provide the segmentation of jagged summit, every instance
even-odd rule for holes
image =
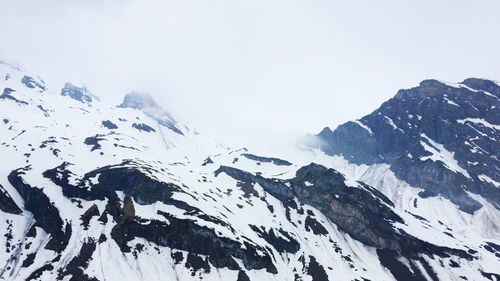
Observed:
[[[157,108],[161,107],[154,101],[150,94],[142,92],[131,92],[127,94],[126,94],[123,101],[121,105],[118,106],[122,107],[126,107],[130,108],[139,109],[141,110],[147,108]]]
[[[396,98],[405,98],[409,95],[415,95],[424,98],[428,96],[436,96],[446,94],[459,95],[469,95],[472,93],[481,93],[498,97],[500,96],[500,84],[492,80],[476,78],[468,78],[461,82],[447,82],[434,79],[427,79],[419,83],[419,86],[412,88],[399,90],[395,97]]]
[[[118,107],[125,108],[131,108],[141,110],[147,115],[155,120],[160,124],[168,128],[177,133],[182,135],[184,134],[178,125],[177,121],[173,118],[169,112],[165,110],[154,101],[150,94],[141,92],[132,92],[125,95],[123,102]]]
[[[496,81],[486,79],[476,78],[469,78],[464,80],[461,84],[463,84],[473,89],[474,89],[490,93],[498,97],[500,96],[500,83]]]

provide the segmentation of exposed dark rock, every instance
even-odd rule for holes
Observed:
[[[103,140],[105,140],[105,138],[102,138],[102,135],[95,135],[97,136],[89,137],[85,138],[84,143],[87,145],[92,146],[91,151],[97,150],[101,148],[101,144],[99,142]]]
[[[106,235],[102,233],[99,238],[98,242],[99,244],[103,243],[107,241],[107,239]]]
[[[44,177],[48,178],[56,184],[61,187],[64,195],[69,198],[80,198],[88,201],[109,199],[108,205],[117,204],[119,203],[116,191],[122,191],[126,196],[130,196],[138,204],[145,205],[157,202],[162,202],[168,205],[173,205],[184,210],[195,213],[202,213],[198,209],[183,202],[172,199],[173,192],[182,192],[178,185],[158,181],[150,177],[143,172],[135,168],[126,166],[129,162],[122,163],[124,164],[113,166],[106,166],[87,173],[81,181],[79,186],[74,186],[69,183],[69,177],[72,173],[66,168],[71,164],[65,163],[43,173]],[[105,210],[114,217],[119,216],[114,205]],[[88,179],[98,177],[98,182],[89,188],[85,183],[91,181]]]
[[[500,245],[496,244],[492,242],[486,242],[487,245],[494,249],[498,252],[500,252]]]
[[[287,206],[297,209],[291,203],[295,197],[302,203],[310,205],[318,209],[342,230],[346,232],[355,239],[367,245],[385,250],[380,254],[380,259],[385,259],[383,265],[395,271],[398,276],[407,276],[407,272],[398,267],[398,257],[404,257],[411,260],[419,260],[420,254],[435,255],[442,257],[456,256],[472,261],[474,253],[470,253],[460,250],[437,246],[418,239],[393,226],[392,222],[405,223],[392,209],[393,205],[388,198],[378,192],[374,192],[373,188],[361,183],[356,187],[350,187],[346,185],[344,176],[337,171],[315,164],[311,164],[297,170],[296,177],[286,181],[274,179],[269,179],[230,167],[222,166],[216,171],[216,175],[225,173],[243,184],[250,184],[259,183],[266,191],[280,200]],[[286,217],[290,220],[289,213]]]
[[[25,203],[25,209],[33,214],[33,216],[36,222],[35,225],[41,228],[46,232],[52,236],[45,248],[60,253],[65,249],[71,236],[71,225],[67,223],[65,227],[58,210],[50,201],[49,199],[42,190],[31,186],[24,182],[22,176],[26,173],[22,168],[9,173],[8,180],[21,196]]]
[[[103,126],[111,130],[113,129],[117,129],[119,127],[111,121],[109,120],[105,120],[103,121],[102,122],[102,126]]]
[[[212,159],[210,158],[212,157],[209,157],[203,161],[202,166],[205,166],[209,164],[213,164],[214,163]]]
[[[217,176],[221,173],[224,173],[233,178],[243,183],[257,183],[263,187],[269,193],[282,201],[293,200],[295,196],[294,192],[287,186],[285,184],[283,181],[271,179],[267,179],[261,176],[255,175],[255,176],[247,172],[234,168],[226,166],[222,166],[215,172],[215,176]]]
[[[82,225],[84,228],[84,230],[87,230],[91,219],[93,218],[91,217],[98,217],[100,214],[99,210],[96,204],[93,204],[81,217],[80,219],[82,220]]]
[[[237,270],[239,267],[232,257],[233,256],[242,260],[247,269],[265,269],[269,272],[273,273],[277,272],[268,253],[263,256],[257,254],[257,249],[264,252],[268,252],[259,246],[244,242],[245,249],[242,248],[241,242],[234,241],[224,237],[219,237],[214,230],[207,227],[199,226],[190,220],[176,218],[165,213],[161,213],[169,220],[170,224],[155,220],[142,220],[141,222],[134,220],[122,221],[120,231],[113,237],[125,253],[129,250],[126,243],[135,237],[141,237],[157,245],[190,252],[190,253],[208,256],[210,263],[216,267],[226,267],[232,270]]]
[[[486,245],[483,245],[484,249],[485,249],[490,252],[494,254],[498,258],[500,258],[500,245],[498,245],[494,243],[490,242],[486,242]]]
[[[272,163],[276,165],[285,166],[290,166],[293,164],[289,162],[288,161],[277,158],[269,157],[264,157],[246,153],[241,154],[241,155],[251,160],[257,161],[259,162]]]
[[[298,170],[295,178],[289,181],[293,190],[301,202],[308,204],[320,210],[343,230],[355,238],[364,243],[371,246],[379,247],[398,248],[395,238],[397,235],[395,230],[392,226],[391,222],[404,222],[401,218],[391,210],[389,206],[381,204],[382,200],[370,190],[359,188],[346,186],[344,176],[336,171],[316,164],[311,164]],[[309,182],[313,186],[307,186],[304,182]],[[384,195],[384,200],[387,200]]]
[[[13,241],[12,228],[13,228],[12,221],[8,220],[7,223],[8,223],[6,231],[7,232],[3,235],[6,239],[5,243],[6,253],[9,253],[15,249],[15,247]]]
[[[388,269],[395,278],[399,281],[405,281],[409,280],[416,281],[428,281],[422,274],[420,270],[416,267],[409,268],[403,263],[397,259],[400,256],[395,252],[388,249],[378,249],[377,252],[380,261],[382,265]]]
[[[31,253],[27,255],[23,262],[21,266],[22,267],[26,268],[32,265],[36,256],[36,253]]]
[[[37,233],[35,225],[34,225],[32,226],[31,226],[26,235],[26,237],[28,237],[32,238],[36,237]]]
[[[209,259],[204,259],[200,257],[197,255],[190,253],[188,253],[185,265],[187,269],[189,267],[192,271],[192,276],[196,276],[195,275],[197,271],[201,271],[205,273],[209,273],[210,271],[210,266],[208,260]]]
[[[488,278],[489,280],[494,281],[500,280],[500,275],[495,273],[490,273],[482,271],[481,270],[481,275],[484,277]]]
[[[452,260],[451,259],[449,263],[450,267],[455,268],[460,268],[460,265],[456,262]]]
[[[237,280],[235,281],[251,281],[247,274],[242,270],[240,270],[238,274]]]
[[[428,276],[434,281],[439,281],[439,279],[436,273],[426,260],[424,258],[420,257],[419,260],[422,265],[424,268]]]
[[[321,211],[342,229],[358,240],[370,246],[397,248],[397,243],[393,239],[397,235],[390,222],[391,221],[403,222],[401,218],[374,196],[371,192],[364,189],[345,186],[345,177],[336,171],[316,164],[311,164],[298,170],[296,178],[289,180],[290,188],[286,185],[284,181],[269,179],[230,167],[222,166],[216,171],[216,175],[223,172],[244,184],[257,183],[263,187],[266,191],[282,201],[290,201],[296,197],[302,202],[317,208]],[[313,186],[306,186],[305,181],[313,184]]]
[[[180,264],[183,260],[184,259],[183,254],[182,252],[172,252],[171,255],[173,259],[175,264]]]
[[[45,117],[49,117],[49,111],[42,106],[43,105],[38,105],[37,108],[41,110],[44,114]]]
[[[75,281],[100,281],[94,277],[89,277],[84,271],[88,266],[93,254],[96,249],[96,243],[91,238],[83,243],[79,254],[72,259],[67,265],[64,269],[60,270],[58,275],[57,280],[63,280],[67,275],[72,277],[68,280]]]
[[[310,216],[307,216],[305,220],[305,224],[304,224],[306,231],[311,231],[316,235],[326,235],[329,233],[328,232],[325,227],[314,218]]]
[[[26,75],[22,77],[21,82],[22,83],[27,87],[32,89],[37,88],[38,88],[43,91],[46,89],[44,84],[43,81],[38,81],[31,77]]]
[[[76,100],[83,103],[88,103],[88,104],[92,103],[93,98],[91,94],[89,92],[87,88],[83,87],[78,87],[70,83],[66,83],[64,87],[61,91],[61,95],[64,96],[68,96],[75,100]]]
[[[7,192],[3,187],[4,186],[0,185],[0,210],[12,214],[20,214],[23,212],[22,211],[17,205]]]
[[[120,166],[109,166],[87,173],[79,186],[71,186],[68,179],[71,174],[67,169],[67,163],[54,169],[44,172],[44,176],[50,179],[56,184],[61,187],[64,195],[69,198],[81,198],[89,201],[96,200],[108,200],[106,210],[114,219],[117,223],[113,229],[111,236],[120,247],[123,252],[130,252],[131,250],[127,243],[135,237],[141,237],[158,245],[207,256],[211,264],[217,267],[226,267],[236,271],[239,267],[232,257],[240,258],[247,269],[265,269],[269,272],[276,273],[276,269],[269,255],[259,255],[257,249],[264,253],[268,252],[260,246],[244,242],[245,250],[240,242],[218,236],[213,229],[200,226],[191,220],[179,219],[161,211],[158,212],[169,220],[169,224],[155,220],[137,220],[134,214],[133,202],[145,205],[160,201],[168,205],[173,205],[205,220],[214,222],[231,229],[230,226],[221,221],[203,214],[200,210],[172,198],[173,192],[180,192],[180,188],[173,184],[156,181],[137,169]],[[121,207],[115,191],[122,191],[126,196],[123,209]],[[98,182],[90,188],[86,187],[84,183],[99,175]]]
[[[500,97],[500,86],[496,83],[495,82],[483,79],[473,78],[466,78],[462,83],[473,89],[486,92],[491,94],[497,97]]]
[[[312,277],[312,281],[329,281],[329,279],[324,267],[317,262],[315,257],[311,256],[309,256],[309,261],[310,259],[307,269],[307,274],[311,276]]]
[[[34,271],[26,280],[27,281],[36,280],[40,277],[41,277],[44,271],[50,271],[54,270],[54,266],[51,264],[47,264],[43,266]]]
[[[6,95],[5,96],[9,95],[13,92],[15,92],[15,90],[10,88],[4,88],[3,93],[2,95]]]
[[[250,225],[250,228],[255,232],[262,238],[271,245],[279,252],[297,253],[300,249],[300,244],[288,233],[280,229],[277,231],[279,235],[275,235],[275,230],[271,228],[268,232],[263,227],[261,229],[254,225]],[[279,236],[285,236],[283,238]]]
[[[133,127],[139,130],[139,131],[150,132],[156,132],[156,130],[155,130],[151,127],[143,123],[133,123],[132,126]]]
[[[38,147],[40,148],[44,148],[48,146],[50,144],[58,143],[56,139],[54,138],[56,137],[50,137],[46,140],[42,141],[40,146]]]
[[[18,99],[11,95],[11,93],[16,91],[10,88],[5,88],[2,95],[0,95],[0,99],[6,99],[11,100],[19,104],[23,105],[27,105],[28,103],[24,101]]]

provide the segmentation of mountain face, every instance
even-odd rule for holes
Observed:
[[[114,107],[104,105],[86,89],[68,83],[60,90],[53,91],[39,78],[7,64],[0,64],[0,154],[2,158],[0,175],[0,280],[305,280],[499,280],[500,239],[497,224],[500,218],[495,199],[462,187],[465,202],[477,202],[473,209],[466,209],[455,201],[436,196],[419,196],[424,187],[400,179],[401,173],[391,165],[399,158],[387,148],[380,159],[375,156],[342,152],[343,157],[326,155],[319,150],[294,152],[286,159],[257,154],[244,148],[234,149],[192,132],[178,122],[147,95],[137,93],[127,94],[121,105]],[[450,149],[450,143],[425,130],[424,151],[412,150],[413,159],[428,157],[437,173],[449,173],[438,169],[454,169],[471,181],[489,178],[494,181],[497,162],[477,159],[478,166],[494,165],[473,170],[441,157],[447,153],[457,156],[460,152]],[[486,136],[495,138],[494,134],[469,119],[482,120],[493,126],[496,115],[492,112],[470,116],[461,116],[470,133],[481,132],[479,139],[470,139],[470,143],[485,149]],[[413,94],[401,92],[392,106],[402,106]],[[499,95],[493,88],[487,88],[473,93],[479,95]],[[339,154],[332,143],[320,147],[330,154]],[[363,123],[362,130],[350,129],[365,139],[365,127],[373,123]],[[449,100],[462,105],[462,99],[448,94]],[[476,81],[467,86],[474,90],[477,82],[492,87],[496,85]],[[369,135],[383,134],[373,127]],[[321,136],[335,135],[335,131]]]
[[[386,102],[372,113],[358,120],[345,123],[333,131],[326,127],[319,135],[321,149],[329,155],[342,155],[352,163],[369,165],[377,163],[388,164],[397,177],[414,186],[424,188],[420,196],[425,197],[441,195],[450,200],[465,212],[472,213],[481,208],[482,204],[472,198],[469,193],[478,194],[498,209],[500,204],[500,86],[492,81],[477,79],[466,79],[461,83],[453,84],[430,80],[423,81],[418,87],[399,91],[395,97]]]

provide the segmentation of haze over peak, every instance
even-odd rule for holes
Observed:
[[[165,110],[155,102],[151,95],[147,93],[134,91],[127,94],[125,96],[122,103],[118,106],[124,108],[131,108],[141,110],[147,115],[159,122],[161,125],[165,126],[181,135],[183,134],[182,130],[178,126],[177,121],[173,118],[169,112]]]

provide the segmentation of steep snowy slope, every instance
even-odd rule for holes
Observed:
[[[160,107],[147,95],[134,93],[126,96],[122,105],[110,108],[104,105],[86,89],[68,83],[60,90],[51,90],[36,76],[6,64],[0,64],[0,157],[0,230],[0,280],[351,280],[494,280],[499,277],[500,240],[497,232],[476,231],[477,225],[463,222],[473,215],[460,211],[453,203],[446,202],[461,217],[435,222],[435,210],[406,209],[406,196],[386,196],[373,187],[357,180],[362,176],[388,194],[384,187],[393,188],[395,179],[383,171],[386,166],[356,166],[325,155],[312,156],[308,153],[291,154],[289,160],[257,155],[245,149],[232,149],[208,138],[193,133]],[[435,198],[425,198],[422,203],[437,209],[439,203],[432,203]],[[498,216],[496,208],[491,207],[489,216]]]

